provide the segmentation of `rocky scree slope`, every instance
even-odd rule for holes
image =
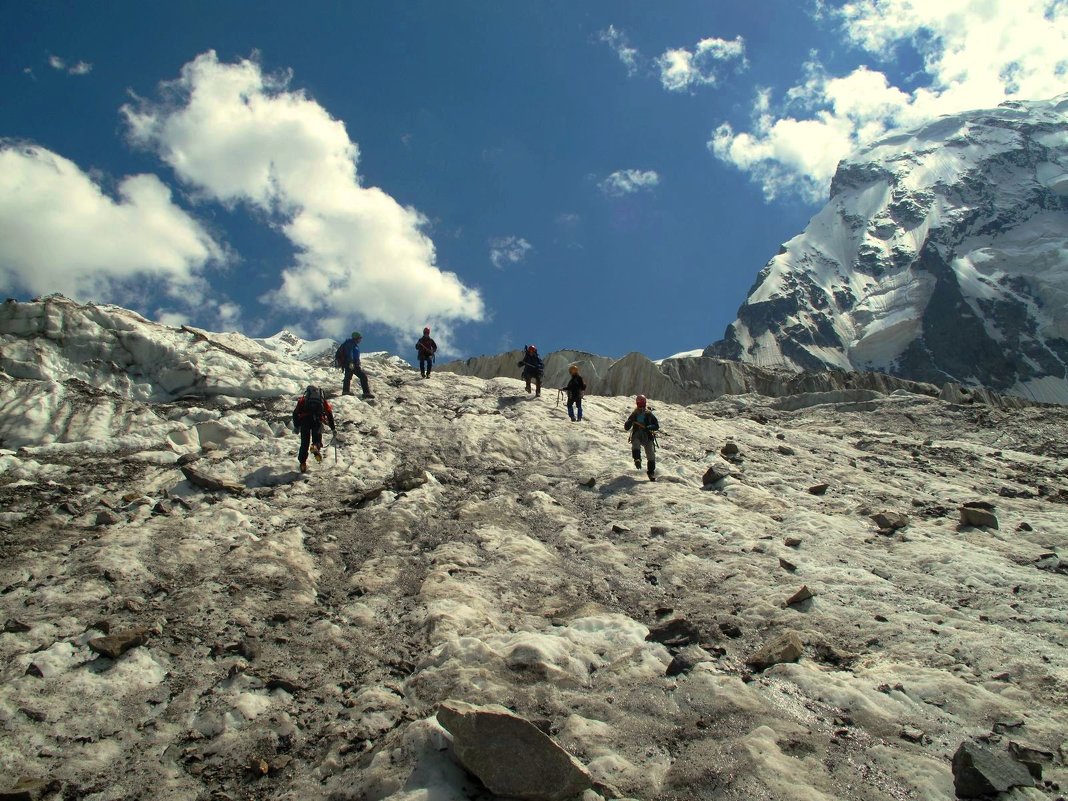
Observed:
[[[1046,402],[1068,404],[1068,94],[1049,101],[1005,103],[999,107],[943,117],[912,131],[890,135],[841,162],[832,184],[830,200],[800,235],[789,241],[763,269],[723,339],[705,348],[704,355],[797,370],[875,370],[936,385],[952,382]]]
[[[1033,765],[1042,776],[1013,797],[1052,800],[1068,782],[1062,713],[1068,700],[1065,571],[1068,567],[1065,409],[1002,410],[901,393],[844,403],[744,395],[686,407],[652,400],[665,429],[655,484],[633,469],[621,425],[631,403],[626,398],[590,397],[585,422],[573,425],[550,397],[530,398],[518,380],[438,374],[428,381],[395,359],[368,358],[377,401],[334,397],[342,445],[304,478],[295,469],[296,436],[285,427],[297,390],[310,380],[337,389],[339,374],[257,351],[240,337],[163,328],[116,309],[50,304],[4,307],[0,388],[5,438],[23,437],[0,453],[0,789],[48,799],[336,799],[491,799],[481,780],[461,769],[438,713],[445,701],[500,705],[529,720],[582,763],[595,783],[584,797],[660,799],[952,799],[953,756],[964,741]],[[155,383],[171,359],[190,363],[176,395]],[[780,636],[798,644],[767,661],[753,655]],[[963,507],[991,515],[962,523]]]

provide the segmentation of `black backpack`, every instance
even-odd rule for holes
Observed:
[[[335,367],[343,369],[346,367],[347,353],[347,341],[339,346],[335,353],[334,363]]]
[[[303,411],[307,418],[311,422],[316,422],[321,419],[325,411],[326,399],[322,389],[315,386],[309,386],[304,395]]]

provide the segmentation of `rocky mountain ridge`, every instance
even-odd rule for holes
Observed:
[[[1046,101],[1005,103],[997,108],[945,116],[911,131],[894,133],[842,161],[834,178],[829,203],[762,270],[723,339],[705,348],[704,355],[796,370],[874,370],[940,386],[949,382],[1047,402],[1068,403],[1068,192],[1068,94]]]
[[[840,370],[800,371],[759,367],[741,361],[702,356],[683,356],[654,361],[637,352],[615,359],[575,350],[561,350],[546,354],[543,387],[549,392],[568,383],[568,366],[577,363],[588,387],[588,394],[633,396],[640,393],[662,401],[681,404],[706,402],[726,396],[754,394],[770,398],[784,398],[802,395],[820,395],[842,401],[864,395],[884,395],[901,392],[939,398],[954,403],[981,403],[1006,408],[1029,405],[1029,401],[1017,397],[1000,395],[980,387],[965,387],[952,383],[936,386],[878,372],[848,372]],[[483,378],[520,377],[523,351],[517,350],[496,355],[482,356],[439,364],[438,370]]]

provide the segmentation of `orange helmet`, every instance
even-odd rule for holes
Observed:
[[[646,407],[647,399],[644,395],[640,394],[636,398],[636,405],[639,407]]]

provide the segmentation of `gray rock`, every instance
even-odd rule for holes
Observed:
[[[561,801],[577,796],[593,786],[592,777],[581,764],[529,721],[500,706],[476,706],[459,700],[445,700],[437,710],[437,721],[453,736],[453,750],[459,762],[479,779],[494,795],[537,801]]]
[[[886,529],[895,530],[906,527],[910,521],[906,515],[895,512],[881,512],[871,516],[871,518],[880,529]]]
[[[815,597],[815,594],[804,584],[800,589],[791,596],[786,602],[787,607],[796,605]]]
[[[714,464],[707,469],[702,479],[702,485],[707,486],[712,485],[722,480],[730,475],[730,470],[723,465]]]
[[[747,665],[759,672],[775,664],[798,661],[803,652],[803,645],[798,634],[790,629],[766,644],[746,660]]]
[[[149,630],[143,627],[138,627],[102,637],[93,638],[88,641],[89,647],[98,654],[113,659],[117,659],[126,652],[147,642]]]
[[[824,495],[829,487],[829,484],[825,483],[822,483],[809,487],[807,491],[811,494],[819,496]]]
[[[924,739],[925,735],[923,731],[915,727],[909,726],[905,726],[899,734],[900,738],[916,743],[922,743]]]
[[[960,516],[960,521],[963,525],[999,529],[999,524],[998,519],[994,513],[986,508],[971,504],[965,504],[959,508]]]
[[[60,788],[60,783],[55,780],[49,780],[22,778],[11,789],[0,790],[0,801],[40,801]]]
[[[212,477],[198,471],[186,465],[180,467],[182,472],[188,481],[196,486],[212,491],[226,491],[235,494],[240,494],[244,492],[245,488],[242,484],[226,479]]]
[[[781,557],[778,558],[780,567],[781,567],[789,572],[793,572],[797,569],[796,565]]]
[[[119,523],[121,518],[113,512],[105,509],[98,512],[95,519],[95,525],[100,526],[113,525]]]
[[[699,662],[692,654],[684,652],[675,655],[666,670],[666,676],[671,677],[690,672]]]
[[[30,631],[32,627],[15,619],[8,619],[4,625],[3,631],[7,633],[25,633]]]
[[[650,629],[645,639],[651,642],[656,642],[673,647],[682,647],[700,641],[700,632],[693,624],[682,618],[676,618],[664,624]]]
[[[796,454],[795,449],[789,446],[780,444],[777,448],[778,453],[785,456],[792,456]]]
[[[1027,768],[1007,753],[997,752],[972,742],[965,742],[959,746],[952,759],[952,769],[957,797],[968,798],[976,798],[1004,792],[1014,786],[1033,786],[1034,782]]]
[[[422,468],[411,465],[403,465],[395,471],[388,485],[397,491],[403,492],[407,492],[422,486],[428,482],[428,478],[425,472]]]
[[[784,545],[788,547],[792,547],[794,548],[798,547],[802,544],[803,540],[797,537],[786,537],[784,540]]]
[[[735,456],[739,454],[740,450],[737,444],[729,441],[721,449],[721,454],[725,456]]]

